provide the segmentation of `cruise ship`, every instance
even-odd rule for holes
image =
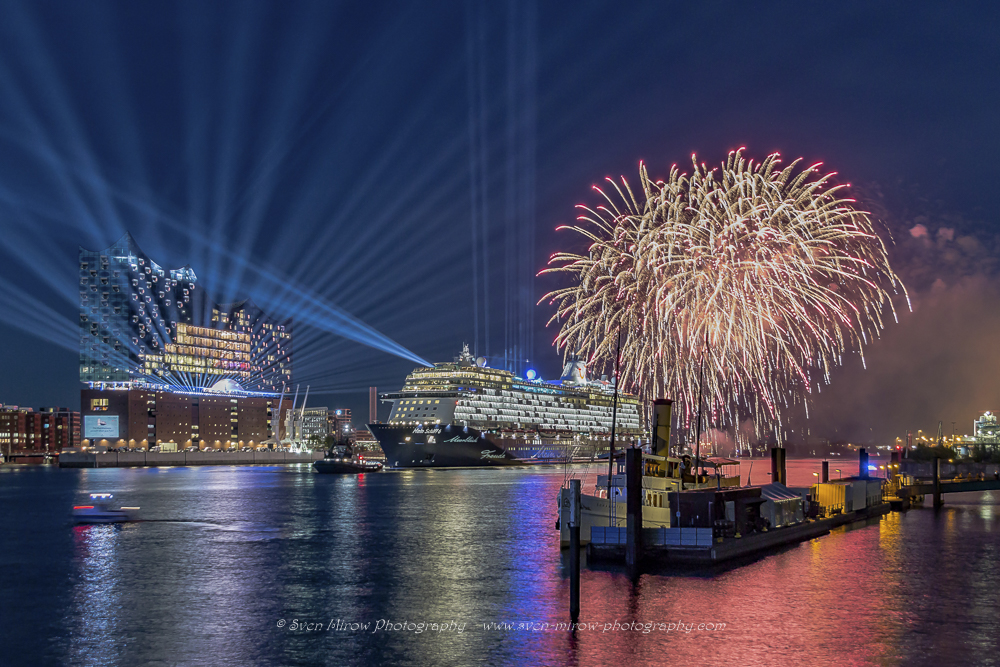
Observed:
[[[466,345],[455,361],[414,369],[400,391],[382,394],[381,401],[393,403],[388,422],[367,425],[382,447],[388,467],[405,468],[503,466],[593,460],[608,453],[614,403],[614,386],[605,380],[587,380],[585,363],[574,358],[565,365],[560,381],[547,382],[531,378],[519,378],[509,371],[487,367],[484,357],[474,358]],[[617,410],[616,447],[626,447],[641,436],[638,398],[619,392]]]

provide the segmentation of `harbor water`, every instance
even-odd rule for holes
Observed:
[[[1000,663],[1000,492],[949,496],[942,510],[918,509],[850,527],[741,565],[713,571],[667,571],[644,575],[633,585],[622,569],[583,566],[580,627],[568,631],[568,552],[558,550],[555,497],[568,472],[564,467],[390,471],[356,476],[316,475],[308,465],[63,470],[47,466],[0,467],[3,539],[0,543],[0,636],[6,664],[141,665],[359,664],[620,665],[629,664],[736,665],[765,664],[992,665]],[[70,510],[92,492],[112,492],[122,504],[141,507],[141,521],[122,525],[72,526]],[[819,461],[788,461],[790,486],[810,484]],[[768,482],[769,461],[757,460],[752,471],[755,484]]]

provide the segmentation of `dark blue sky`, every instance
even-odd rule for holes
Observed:
[[[348,405],[365,415],[367,385],[396,390],[415,362],[386,352],[389,340],[427,360],[449,359],[465,340],[485,350],[487,323],[492,357],[518,340],[545,377],[559,372],[546,306],[530,306],[554,285],[549,278],[526,279],[570,239],[554,232],[605,176],[634,175],[640,159],[658,176],[693,153],[714,164],[733,148],[820,161],[847,181],[894,235],[893,262],[916,304],[868,352],[868,371],[848,359],[813,410],[813,433],[835,437],[889,436],[908,428],[936,429],[937,421],[969,423],[978,411],[1000,408],[1000,393],[989,375],[999,360],[992,341],[1000,318],[995,205],[1000,100],[998,10],[993,4],[871,3],[539,3],[517,0],[508,3],[10,2],[0,5],[0,301],[0,402],[28,405],[78,405],[76,248],[105,248],[128,229],[151,258],[166,266],[190,264],[219,302],[249,296],[266,308],[294,316],[321,311],[326,323],[298,330],[296,375],[314,386],[315,404]]]

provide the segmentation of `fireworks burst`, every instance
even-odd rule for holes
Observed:
[[[591,364],[605,367],[614,362],[616,333],[622,331],[621,386],[645,398],[672,397],[684,428],[691,429],[701,390],[709,423],[717,427],[737,425],[741,419],[753,418],[758,438],[772,428],[779,437],[790,406],[804,403],[818,381],[829,382],[830,369],[841,364],[844,352],[859,352],[884,327],[883,314],[896,315],[892,296],[906,297],[905,289],[889,265],[885,247],[867,213],[859,210],[830,173],[820,173],[818,164],[802,169],[798,159],[782,169],[778,153],[757,164],[743,156],[742,150],[731,152],[720,170],[709,169],[694,158],[691,176],[673,167],[666,181],[651,181],[644,165],[640,165],[640,190],[634,192],[624,177],[600,192],[605,202],[593,209],[583,206],[578,225],[568,227],[589,240],[588,254],[556,253],[543,273],[568,273],[575,284],[544,296],[558,308],[550,321],[561,325],[554,343],[566,353],[585,354]]]

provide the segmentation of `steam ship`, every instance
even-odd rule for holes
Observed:
[[[566,363],[559,381],[546,382],[536,378],[531,370],[523,379],[506,370],[488,368],[484,357],[474,358],[466,345],[455,361],[414,369],[400,391],[382,394],[381,401],[393,403],[388,422],[367,425],[384,450],[388,467],[405,468],[504,466],[593,460],[608,453],[613,410],[614,386],[606,380],[587,380],[585,363],[575,358]],[[626,447],[641,435],[638,398],[619,392],[617,410],[616,447]]]

